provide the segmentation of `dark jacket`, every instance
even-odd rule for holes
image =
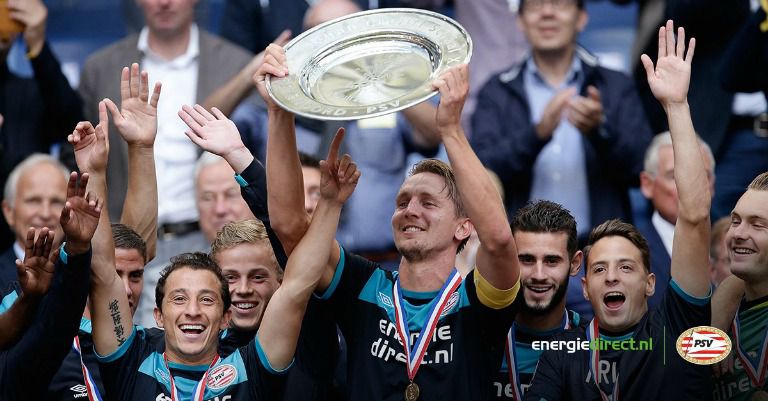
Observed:
[[[594,85],[600,92],[604,111],[605,121],[599,128],[583,137],[590,206],[591,221],[594,226],[610,218],[620,218],[626,221],[632,220],[627,189],[637,185],[645,150],[650,142],[652,135],[632,81],[621,73],[597,66],[596,58],[580,47],[575,54],[581,59],[585,79],[580,92],[585,95],[587,85]],[[524,62],[488,81],[479,94],[476,110],[472,118],[473,132],[471,144],[481,161],[498,175],[505,189],[507,213],[511,216],[529,200],[533,176],[533,165],[539,153],[549,140],[539,140],[530,117],[530,109],[523,83]]]
[[[645,217],[635,223],[636,227],[648,242],[650,253],[650,271],[655,274],[656,278],[654,295],[648,299],[648,304],[651,309],[660,304],[668,287],[671,276],[671,256],[667,251],[659,234],[654,226],[650,217]]]

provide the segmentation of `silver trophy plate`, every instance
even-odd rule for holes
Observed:
[[[266,86],[269,94],[282,108],[304,117],[326,120],[352,120],[374,117],[398,111],[426,100],[437,93],[431,86],[431,81],[451,66],[469,62],[472,51],[472,41],[465,29],[455,21],[443,15],[425,10],[392,8],[359,12],[317,26],[301,34],[285,46],[289,75],[284,78],[267,77]]]

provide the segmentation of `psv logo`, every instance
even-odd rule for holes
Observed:
[[[227,364],[218,366],[210,371],[207,381],[207,387],[213,390],[217,390],[225,387],[233,383],[237,377],[237,371],[234,366]]]
[[[683,332],[677,339],[676,346],[678,352],[686,361],[700,365],[710,365],[719,362],[728,356],[732,348],[732,344],[730,339],[726,333],[719,329],[709,326],[697,326]]]

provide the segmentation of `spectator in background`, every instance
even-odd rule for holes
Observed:
[[[729,250],[725,240],[725,235],[731,224],[731,217],[727,216],[719,219],[713,224],[711,232],[710,251],[710,261],[711,267],[710,274],[712,283],[717,287],[726,278],[731,275],[730,266],[730,259]]]
[[[114,74],[124,66],[138,61],[154,82],[162,81],[165,94],[158,104],[158,130],[155,149],[158,193],[158,227],[163,233],[179,235],[195,231],[198,225],[198,215],[195,207],[193,170],[200,151],[184,136],[185,124],[175,115],[181,105],[205,98],[249,62],[251,54],[198,28],[193,20],[195,0],[139,0],[138,4],[143,9],[146,25],[139,34],[133,34],[91,56],[86,62],[82,72],[79,90],[85,102],[85,110],[89,120],[95,120],[96,104],[105,97],[117,99],[120,88]],[[108,170],[109,182],[110,217],[115,220],[119,219],[127,185],[127,148],[115,135],[117,131],[110,128],[112,135]]]
[[[217,232],[228,222],[253,219],[253,215],[241,196],[239,184],[233,179],[235,173],[223,158],[206,152],[201,155],[194,168],[195,186],[194,198],[200,219],[199,230],[177,235],[164,234],[158,242],[157,257],[145,267],[144,287],[138,309],[134,318],[137,324],[146,327],[154,327],[156,323],[153,316],[153,311],[156,305],[154,291],[162,271],[169,263],[172,257],[181,253],[199,251],[208,252]]]
[[[637,112],[641,105],[630,79],[622,74],[599,66],[595,57],[576,45],[577,34],[585,28],[588,19],[583,0],[525,0],[520,3],[518,20],[533,50],[528,59],[489,80],[479,94],[477,107],[472,119],[473,130],[472,145],[485,165],[499,176],[504,186],[507,212],[511,214],[530,200],[544,199],[560,203],[574,214],[581,241],[594,225],[610,218],[631,219],[627,189],[637,183],[642,164],[642,155],[651,138],[651,132],[643,114]]]
[[[760,93],[745,93],[761,90],[756,86],[722,85],[721,70],[724,65],[739,59],[727,53],[730,46],[741,46],[738,42],[744,43],[743,39],[736,39],[737,34],[747,23],[750,11],[758,9],[760,1],[754,0],[740,0],[730,1],[708,0],[697,1],[683,0],[611,0],[621,4],[637,1],[639,5],[638,25],[631,60],[637,61],[641,52],[654,57],[658,50],[658,41],[655,34],[656,28],[669,18],[675,20],[702,44],[696,49],[697,63],[693,66],[689,98],[694,126],[701,137],[711,148],[717,160],[715,195],[712,206],[713,219],[729,215],[743,191],[753,177],[768,169],[768,120],[766,100]],[[654,132],[661,132],[667,129],[665,114],[653,97],[646,82],[644,68],[637,62],[632,66],[636,84],[645,110]],[[759,67],[758,59],[747,56],[744,60],[755,68]],[[756,83],[759,79],[750,75],[742,75],[738,80],[752,80]],[[762,120],[766,130],[756,130],[755,126]]]
[[[644,171],[640,173],[641,190],[643,194],[650,202],[653,208],[653,212],[651,216],[635,222],[636,227],[648,242],[650,253],[650,268],[656,277],[655,293],[648,300],[649,306],[654,307],[662,301],[670,279],[670,267],[675,226],[678,216],[679,201],[674,178],[675,163],[672,147],[672,139],[669,131],[655,136],[645,153],[644,166]],[[714,190],[714,170],[715,164],[714,157],[708,145],[700,139],[701,150],[706,170],[710,178],[710,195]]]
[[[29,155],[38,152],[49,152],[51,145],[66,141],[66,137],[76,123],[83,119],[82,110],[82,101],[61,72],[61,67],[47,41],[46,34],[46,26],[48,11],[42,0],[8,0],[7,4],[11,19],[21,24],[23,38],[34,75],[32,78],[24,78],[16,75],[9,70],[6,59],[18,33],[5,32],[0,39],[0,115],[2,119],[0,126],[0,187],[4,187],[11,170]],[[0,249],[4,249],[13,243],[14,235],[4,219],[0,218]]]

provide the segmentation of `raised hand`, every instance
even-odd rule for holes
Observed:
[[[238,130],[234,123],[216,108],[212,108],[213,114],[201,106],[197,104],[193,108],[185,104],[178,113],[182,120],[186,123],[189,128],[185,133],[193,142],[204,150],[226,158],[227,155],[234,151],[245,148]]]
[[[52,245],[54,241],[54,231],[45,227],[39,230],[39,234],[36,241],[35,236],[38,230],[31,228],[28,230],[26,242],[24,262],[17,259],[15,262],[19,281],[23,294],[36,298],[42,297],[48,290],[52,281],[54,271],[58,253],[56,249],[52,252]]]
[[[112,115],[116,127],[122,138],[130,145],[145,147],[153,147],[157,131],[157,106],[161,90],[161,83],[156,83],[150,99],[149,88],[148,74],[145,70],[139,73],[139,65],[135,62],[130,68],[124,67],[121,74],[121,110],[119,110],[113,101],[105,98],[106,105]]]
[[[66,237],[66,251],[71,254],[78,254],[86,252],[90,246],[90,242],[97,228],[101,211],[104,201],[89,193],[86,193],[86,189],[89,178],[89,173],[83,173],[78,183],[78,173],[72,172],[69,179],[67,190],[67,200],[64,207],[61,212],[60,223]]]
[[[437,109],[436,116],[436,123],[438,128],[442,133],[445,129],[454,128],[458,128],[461,126],[460,121],[461,114],[464,104],[469,92],[468,66],[463,64],[450,68],[440,75],[431,85],[440,92],[440,102]]]
[[[280,108],[269,95],[266,88],[266,79],[267,75],[271,75],[275,77],[282,78],[288,76],[288,70],[285,52],[282,46],[276,43],[272,43],[265,49],[263,62],[253,77],[254,84],[262,98],[270,110],[275,110]]]
[[[354,190],[361,174],[356,165],[352,160],[349,154],[345,154],[340,160],[338,158],[340,145],[344,136],[344,128],[339,128],[331,144],[327,158],[320,162],[321,178],[320,189],[321,197],[325,199],[339,204],[343,204],[350,197]]]
[[[74,147],[76,163],[81,172],[95,173],[100,172],[102,173],[106,171],[109,150],[108,127],[108,117],[105,102],[103,101],[99,103],[99,123],[95,128],[89,121],[82,121],[78,123],[72,133],[67,138],[69,143]]]
[[[677,43],[675,42],[673,22],[670,20],[659,29],[658,58],[655,69],[652,61],[645,53],[640,57],[646,71],[648,83],[655,97],[665,107],[671,103],[681,103],[687,101],[687,95],[691,73],[691,65],[695,47],[695,38],[690,39],[687,52],[685,54],[685,31],[683,27],[678,28]]]

